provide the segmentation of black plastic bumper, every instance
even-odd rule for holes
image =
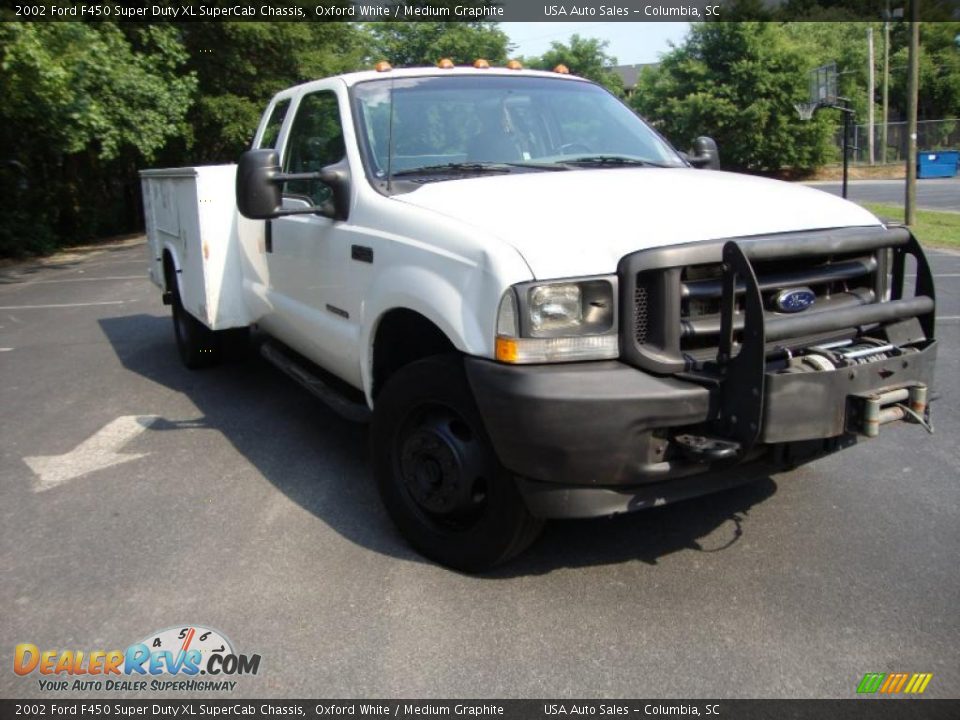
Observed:
[[[520,488],[532,513],[542,517],[595,517],[631,511],[710,493],[771,475],[859,441],[847,426],[852,407],[851,398],[871,391],[932,381],[937,346],[932,342],[924,350],[852,370],[771,376],[777,379],[767,384],[766,409],[762,440],[749,455],[732,462],[706,463],[678,457],[670,439],[678,428],[706,425],[716,414],[722,391],[671,377],[658,378],[616,361],[550,366],[510,366],[468,357],[464,365],[488,432],[502,463],[518,476]]]
[[[658,378],[616,361],[554,365],[512,366],[468,357],[465,363],[467,375],[490,436],[502,462],[515,473],[528,478],[567,485],[594,486],[622,485],[661,479],[670,471],[662,456],[667,442],[654,436],[655,429],[704,423],[710,413],[711,393],[703,386],[668,377]]]
[[[800,374],[769,374],[766,386],[765,411],[760,443],[736,464],[695,462],[677,456],[670,439],[679,428],[705,425],[717,416],[722,390],[668,377],[661,379],[615,361],[552,366],[509,366],[475,358],[466,358],[467,374],[490,436],[502,462],[519,477],[520,487],[532,512],[542,517],[591,517],[626,512],[725,489],[806,462],[859,441],[849,425],[856,410],[853,398],[892,388],[932,383],[937,346],[934,341],[921,351],[852,369]]]

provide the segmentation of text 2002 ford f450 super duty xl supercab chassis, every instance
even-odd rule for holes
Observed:
[[[678,152],[608,91],[573,75],[506,68],[425,68],[381,69],[318,80],[277,93],[239,165],[143,171],[152,277],[172,305],[179,354],[190,368],[214,363],[226,336],[256,325],[264,355],[348,417],[370,417],[373,464],[382,499],[402,534],[422,554],[457,569],[478,570],[508,559],[532,542],[545,518],[607,516],[706,493],[805,462],[878,432],[897,419],[927,424],[927,396],[935,361],[933,282],[923,251],[906,228],[886,227],[865,209],[820,191],[771,180],[693,167],[716,165],[716,146],[704,137],[692,159]]]

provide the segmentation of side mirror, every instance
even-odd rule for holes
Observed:
[[[247,218],[267,220],[278,216],[283,213],[281,184],[275,180],[280,175],[279,156],[275,149],[258,149],[245,152],[240,158],[236,178],[236,200],[239,212]]]
[[[251,219],[267,220],[283,216],[301,214],[319,214],[339,220],[346,220],[349,207],[349,172],[345,160],[335,165],[329,166],[318,172],[285,174],[281,172],[278,152],[273,149],[256,149],[245,152],[240,158],[236,178],[236,203],[241,214]],[[285,182],[296,180],[322,182],[331,188],[331,199],[322,205],[291,209],[282,207],[282,189]]]
[[[702,136],[695,139],[693,146],[687,158],[694,167],[718,170],[720,169],[720,161],[718,148],[716,142],[711,138],[706,136]]]

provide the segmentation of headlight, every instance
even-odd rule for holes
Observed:
[[[501,300],[497,320],[496,358],[504,363],[542,363],[616,358],[619,354],[616,311],[617,277],[608,277],[549,283],[524,283],[508,289]]]

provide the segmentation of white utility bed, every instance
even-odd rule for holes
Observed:
[[[238,214],[235,201],[236,164],[145,170],[140,172],[144,205],[146,232],[151,255],[150,276],[155,284],[164,287],[163,255],[165,250],[171,253],[179,272],[178,284],[183,305],[193,315],[213,330],[247,326],[252,320],[243,297],[241,250],[238,238]]]

